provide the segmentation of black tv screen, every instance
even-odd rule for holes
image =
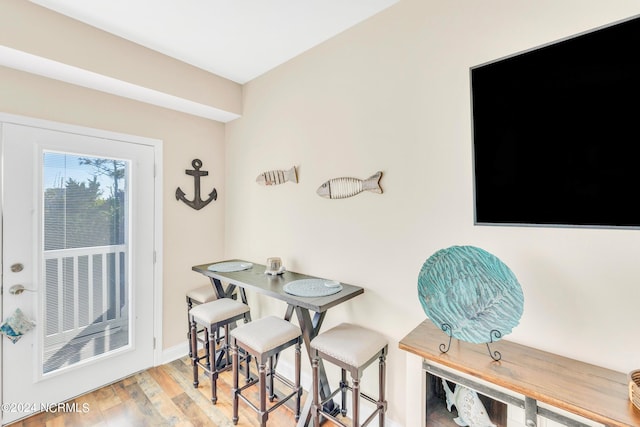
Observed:
[[[494,224],[640,228],[640,92],[640,17],[628,20],[506,58],[471,68],[475,217],[476,224]]]

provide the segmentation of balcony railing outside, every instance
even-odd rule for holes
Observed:
[[[128,260],[126,245],[102,246],[44,251],[44,358],[44,373],[69,364],[69,360],[78,361],[78,351],[93,339],[101,340],[100,350],[87,352],[88,357],[94,357],[96,352],[113,350],[114,345],[105,344],[104,340],[115,333],[126,336],[117,338],[118,346],[126,345],[128,341],[128,276],[126,267]]]

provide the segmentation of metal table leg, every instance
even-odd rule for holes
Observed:
[[[312,319],[309,310],[301,307],[295,307],[295,309],[302,332],[303,339],[310,363],[312,356],[310,342],[318,335],[326,314],[326,312],[319,313],[315,313]],[[320,398],[323,400],[332,393],[329,384],[322,359],[318,361],[319,372]],[[297,425],[299,427],[307,426],[311,425],[311,400],[309,395],[306,400]],[[340,412],[340,407],[331,401],[326,404],[327,411],[336,414]]]

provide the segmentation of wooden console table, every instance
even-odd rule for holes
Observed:
[[[485,345],[467,343],[454,339],[448,352],[440,353],[439,346],[448,343],[448,336],[427,319],[400,341],[399,348],[422,357],[424,370],[428,371],[434,368],[437,373],[442,366],[444,372],[460,373],[523,396],[527,426],[537,426],[536,414],[553,419],[555,411],[537,406],[537,402],[610,426],[640,426],[640,411],[633,406],[628,397],[628,385],[627,374],[607,369],[504,340],[491,343],[491,350],[500,352],[502,359],[496,362],[491,359]]]

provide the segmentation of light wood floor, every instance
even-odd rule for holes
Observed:
[[[223,372],[218,380],[218,402],[213,406],[210,400],[210,380],[205,376],[200,374],[200,384],[197,389],[192,386],[192,368],[188,357],[137,374],[118,382],[72,400],[81,409],[86,402],[89,409],[86,413],[42,413],[10,425],[12,427],[25,427],[44,426],[48,427],[69,426],[131,427],[144,426],[233,426],[231,419],[232,414],[231,393],[232,380],[230,371]],[[269,415],[270,426],[295,426],[295,419],[292,411],[285,405]],[[238,426],[258,426],[257,415],[241,403]]]
[[[232,407],[231,394],[232,380],[230,371],[223,372],[218,379],[218,402],[213,406],[210,400],[210,381],[204,376],[200,374],[200,384],[197,389],[192,386],[192,367],[189,359],[185,358],[141,372],[123,380],[72,400],[70,404],[77,403],[78,408],[82,409],[84,404],[89,409],[84,413],[59,413],[51,412],[38,414],[12,424],[11,427],[33,427],[37,426],[56,427],[115,427],[172,426],[181,427],[218,426],[231,427]],[[285,404],[270,414],[268,424],[273,427],[296,426],[293,411]],[[259,426],[256,413],[241,401],[238,426]],[[257,392],[254,397],[257,403]],[[302,402],[304,406],[305,392]]]

